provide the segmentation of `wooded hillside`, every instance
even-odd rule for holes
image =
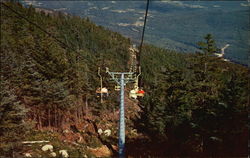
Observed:
[[[102,113],[108,114],[118,109],[117,94],[110,85],[111,96],[101,105],[94,93],[100,82],[97,72],[98,67],[104,68],[108,67],[113,71],[128,71],[129,49],[131,45],[130,40],[117,33],[96,25],[88,19],[62,14],[46,14],[42,12],[36,12],[34,8],[25,8],[19,4],[13,3],[3,3],[27,18],[25,19],[1,4],[1,61],[0,132],[0,153],[7,157],[11,157],[13,150],[19,151],[23,150],[18,143],[23,140],[27,133],[35,129],[39,130],[50,129],[59,132],[72,123],[79,122],[88,114],[94,116],[100,121]],[[183,54],[155,47],[151,45],[144,45],[141,56],[142,78],[143,87],[146,92],[146,96],[138,101],[141,110],[136,119],[128,120],[130,127],[136,128],[146,141],[138,146],[132,146],[136,152],[127,154],[135,157],[142,156],[162,157],[171,156],[247,156],[247,143],[248,129],[247,120],[249,101],[249,69],[240,65],[225,61],[217,57],[204,53]],[[46,33],[33,24],[27,21],[27,19],[44,29]],[[108,79],[104,72],[101,73],[106,77],[103,83],[107,85]]]
[[[157,156],[171,155],[178,156],[184,155],[199,156],[247,156],[247,142],[248,128],[247,121],[249,101],[249,69],[240,65],[225,61],[208,53],[182,54],[177,53],[150,46],[146,46],[143,51],[144,53],[142,61],[144,87],[148,95],[139,103],[142,110],[140,117],[136,121],[138,129],[149,136],[158,148],[151,150]]]
[[[20,4],[8,3],[4,3],[31,21],[47,31],[50,35],[45,33],[40,29],[1,4],[1,109],[1,130],[1,145],[13,141],[6,136],[11,132],[16,133],[23,132],[22,129],[27,126],[21,123],[24,119],[28,122],[33,121],[36,128],[40,129],[44,127],[57,128],[62,128],[64,124],[80,119],[85,113],[85,101],[88,101],[89,106],[94,111],[100,112],[105,106],[101,107],[99,102],[95,96],[95,91],[99,84],[99,78],[97,74],[97,67],[105,68],[106,67],[116,71],[126,69],[128,58],[128,49],[130,45],[130,41],[119,34],[108,30],[96,25],[88,20],[73,16],[66,16],[62,14],[54,14],[37,13],[34,8],[24,8]],[[11,136],[13,139],[17,138]]]

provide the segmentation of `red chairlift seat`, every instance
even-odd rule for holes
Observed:
[[[137,92],[137,96],[142,97],[144,96],[145,92],[144,90],[138,90]]]

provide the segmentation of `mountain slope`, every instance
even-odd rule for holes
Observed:
[[[94,24],[87,19],[82,19],[78,17],[67,16],[60,14],[47,14],[43,11],[36,12],[34,8],[24,8],[20,5],[13,3],[4,3],[30,21],[38,25],[51,34],[49,36],[40,29],[1,4],[1,85],[3,81],[4,87],[10,87],[18,101],[24,107],[26,107],[26,120],[34,121],[35,129],[41,129],[48,128],[54,130],[68,129],[71,125],[82,121],[83,117],[86,113],[86,105],[90,104],[89,111],[95,111],[96,115],[109,109],[117,108],[115,96],[111,96],[102,106],[95,96],[95,90],[99,85],[99,80],[96,69],[100,66],[103,70],[106,66],[115,71],[124,70],[127,68],[129,41],[118,33],[112,32]],[[5,156],[11,154],[11,148],[1,149],[5,151]],[[12,110],[1,104],[1,110]],[[6,140],[0,143],[10,143]],[[15,130],[15,128],[10,128],[10,130]],[[108,82],[105,79],[104,84]]]
[[[117,130],[119,94],[112,89],[115,84],[109,83],[108,76],[102,71],[104,79],[103,84],[111,91],[109,96],[102,105],[95,95],[95,90],[99,87],[100,81],[96,71],[98,67],[104,68],[108,67],[113,71],[128,71],[130,40],[116,33],[96,25],[87,19],[54,12],[47,14],[44,9],[25,8],[15,3],[4,3],[34,23],[45,29],[48,34],[32,24],[1,4],[1,84],[2,88],[0,110],[1,114],[0,139],[0,152],[2,157],[18,156],[25,152],[29,152],[36,156],[42,155],[46,157],[48,153],[43,153],[39,144],[31,146],[20,144],[23,140],[49,140],[54,147],[56,152],[60,149],[67,149],[71,157],[97,156],[92,152],[106,148],[116,154]],[[245,147],[247,142],[245,138],[247,131],[247,117],[248,95],[249,69],[240,65],[225,61],[213,56],[207,56],[201,53],[191,54],[181,54],[174,51],[163,49],[150,45],[144,45],[141,56],[142,78],[142,83],[147,95],[138,102],[126,98],[126,118],[127,124],[126,133],[128,156],[137,157],[144,156],[158,157],[175,156],[245,156],[247,151]],[[99,129],[110,129],[112,133],[109,137],[97,133]],[[128,93],[131,87],[127,86],[126,93]]]

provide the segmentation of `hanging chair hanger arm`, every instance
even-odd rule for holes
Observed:
[[[139,73],[138,71],[137,80],[141,74],[141,67],[139,65],[138,69]]]
[[[101,99],[101,103],[103,103],[103,99],[102,88],[103,88],[102,81],[102,77],[100,73],[100,67],[98,67],[98,75],[100,78],[100,93]]]
[[[100,73],[100,67],[98,67],[98,75],[101,79],[102,77]]]

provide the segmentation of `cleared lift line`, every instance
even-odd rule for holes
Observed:
[[[138,84],[135,86],[139,87],[137,86],[141,87],[141,79],[139,79],[141,73],[140,64],[142,47],[144,39],[145,28],[147,19],[149,4],[149,0],[147,0],[147,3],[145,16],[143,29],[140,47],[138,52],[137,53],[136,61],[137,60],[136,66],[138,67],[134,69],[140,71],[138,72],[111,72],[110,73],[109,68],[106,67],[106,73],[108,73],[112,80],[114,80],[120,88],[120,104],[119,109],[120,107],[119,118],[119,129],[118,148],[119,146],[118,153],[120,158],[122,158],[126,157],[125,152],[125,112],[124,91],[126,90],[124,90],[127,83],[132,82]],[[101,88],[102,86],[102,78],[100,74],[100,68],[98,68],[98,74],[100,78],[101,82]],[[101,102],[103,102],[102,97],[102,91],[101,94]],[[142,90],[139,91],[143,91],[143,94],[141,95],[144,95],[144,91]]]
[[[125,156],[125,112],[124,93],[125,85],[130,82],[135,82],[136,78],[135,73],[133,72],[110,72],[108,68],[106,68],[106,73],[108,73],[110,75],[111,79],[115,81],[120,87],[120,101],[119,124],[119,141],[118,139],[119,152],[118,150],[119,156],[120,158],[124,158]]]

